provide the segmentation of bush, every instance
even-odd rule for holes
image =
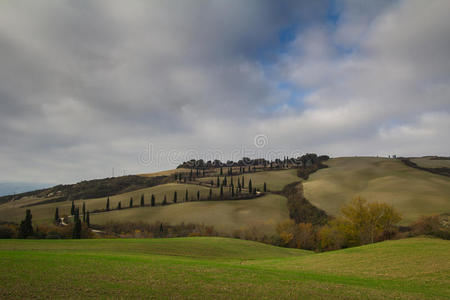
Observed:
[[[12,225],[0,225],[0,239],[4,239],[15,238],[17,235],[17,228]]]
[[[441,214],[443,215],[422,216],[419,220],[415,222],[411,225],[412,230],[412,235],[428,235],[435,236],[440,238],[450,240],[450,231],[448,219],[449,219],[449,215],[445,214]]]

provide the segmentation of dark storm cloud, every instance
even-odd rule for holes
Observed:
[[[348,0],[336,1],[332,8],[329,1],[49,1],[3,1],[0,5],[0,163],[3,170],[0,180],[56,182],[108,176],[113,168],[137,172],[173,167],[175,161],[165,157],[149,165],[141,164],[138,159],[149,143],[160,152],[210,149],[230,153],[241,145],[252,145],[255,134],[267,134],[272,147],[298,151],[314,151],[336,155],[384,153],[391,150],[390,144],[399,152],[411,149],[416,133],[433,145],[428,151],[445,152],[449,145],[441,137],[448,128],[449,62],[448,18],[443,14],[449,6],[447,1],[431,1],[429,5],[419,1],[377,1],[372,3]],[[294,40],[290,43],[280,42],[280,32],[293,27]],[[292,85],[291,89],[280,89],[280,82]],[[423,146],[417,153],[427,152]]]

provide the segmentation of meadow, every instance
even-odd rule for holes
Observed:
[[[279,195],[269,194],[264,196],[248,200],[203,201],[182,203],[174,205],[138,208],[94,214],[91,215],[91,223],[96,224],[103,224],[109,221],[137,221],[152,222],[157,221],[166,222],[171,224],[190,223],[213,225],[215,229],[222,233],[230,235],[236,230],[239,230],[252,227],[261,234],[271,235],[275,234],[276,224],[289,218],[289,214],[286,204],[286,198]]]
[[[356,196],[363,196],[369,201],[379,201],[393,205],[403,216],[402,224],[407,224],[418,219],[422,215],[427,215],[446,212],[450,212],[450,178],[406,166],[400,160],[370,157],[348,157],[331,159],[325,162],[329,167],[311,174],[309,179],[303,183],[305,196],[311,203],[333,215],[338,215],[342,206]]]
[[[415,158],[409,159],[414,163],[416,163],[419,167],[430,168],[439,168],[443,167],[450,168],[450,159],[431,159],[434,157],[421,157],[419,158]]]
[[[172,203],[175,190],[177,193],[177,199],[179,202],[184,201],[186,188],[188,191],[189,199],[196,199],[197,191],[200,191],[202,197],[206,198],[209,194],[210,189],[206,187],[197,185],[169,183],[148,188],[136,190],[131,192],[110,196],[110,208],[115,209],[120,201],[123,209],[128,207],[131,196],[133,199],[133,206],[137,208],[140,204],[141,195],[144,195],[145,204],[150,205],[151,194],[155,196],[155,204],[162,204],[165,194],[167,198],[167,202]],[[50,203],[30,207],[33,214],[33,221],[37,223],[45,223],[52,222],[56,207],[58,207],[60,215],[70,214],[71,206],[71,201],[66,201],[62,202]],[[22,199],[18,201],[10,202],[0,205],[0,220],[6,221],[19,222],[24,217],[25,208],[21,208],[22,205],[29,205],[41,201],[42,199],[31,198],[29,199]],[[107,197],[101,197],[101,198],[73,200],[75,205],[81,207],[84,201],[88,210],[92,211],[98,209],[103,209],[106,207]],[[213,192],[214,196],[219,194],[219,190],[214,187]]]
[[[302,250],[282,248],[250,241],[222,238],[191,238],[151,239],[35,240],[0,240],[0,279],[2,283],[0,298],[70,299],[101,298],[196,298],[241,299],[251,298],[266,299],[325,299],[334,298],[357,299],[448,299],[450,295],[450,242],[437,239],[417,238],[386,242],[319,254]]]

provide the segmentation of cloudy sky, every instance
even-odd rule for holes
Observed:
[[[115,175],[139,173],[170,168],[189,158],[205,158],[238,159],[244,155],[270,157],[314,152],[334,156],[363,155],[450,155],[450,0],[367,1],[363,0],[289,1],[234,0],[208,1],[110,1],[5,0],[0,3],[0,181],[68,183],[86,179],[111,176],[113,167]]]

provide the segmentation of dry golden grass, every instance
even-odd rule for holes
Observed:
[[[432,159],[432,157],[422,157],[420,158],[414,158],[410,159],[410,160],[418,165],[418,166],[426,168],[438,168],[445,167],[450,168],[450,159]]]
[[[339,214],[341,206],[356,196],[364,197],[369,201],[378,201],[392,204],[403,216],[403,223],[408,223],[415,220],[422,215],[450,212],[450,178],[409,167],[403,164],[400,160],[368,157],[333,158],[325,163],[330,167],[322,169],[311,175],[304,185],[305,196],[311,203],[331,214],[335,215]]]

